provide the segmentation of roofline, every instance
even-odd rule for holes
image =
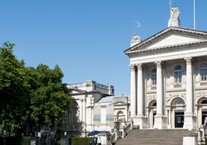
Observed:
[[[142,43],[139,43],[129,48],[124,51],[124,52],[127,56],[130,52],[127,51],[132,50],[138,47],[145,45],[146,43],[159,37],[164,33],[168,32],[169,31],[174,31],[172,30],[183,32],[192,33],[200,35],[204,35],[207,36],[207,31],[196,30],[187,28],[185,28],[170,26],[172,27],[167,27],[167,28],[162,30],[155,34],[150,37],[149,37],[141,42]]]
[[[192,45],[192,46],[195,45],[199,44],[203,44],[207,43],[207,40],[202,41],[196,42],[184,44],[172,45],[170,45],[162,47],[156,48],[145,50],[135,50],[130,52],[130,54],[136,53],[139,52],[143,52],[157,50],[171,48],[175,47],[174,48],[187,46]]]

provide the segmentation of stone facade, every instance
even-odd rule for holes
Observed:
[[[75,107],[69,109],[70,114],[68,116],[69,120],[75,120],[77,121],[72,123],[74,124],[79,124],[79,129],[76,131],[80,131],[82,132],[82,136],[86,136],[87,133],[94,130],[95,129],[94,122],[94,108],[95,104],[101,100],[103,98],[109,96],[113,96],[114,94],[114,87],[111,85],[106,85],[100,84],[94,81],[84,81],[86,82],[75,84],[66,84],[67,89],[68,87],[69,93],[73,99],[73,104],[76,104],[70,106],[76,106],[77,109],[73,108]],[[73,119],[71,119],[71,116],[73,116]],[[68,124],[69,126],[71,125],[69,124]]]
[[[134,124],[140,126],[140,128],[156,128],[160,129],[167,128],[182,128],[191,129],[199,127],[202,124],[203,120],[207,113],[206,107],[207,103],[207,32],[175,27],[170,26],[162,31],[135,45],[126,50],[125,54],[129,56],[130,61],[131,79],[131,90],[130,88],[131,96],[131,117],[134,121]]]
[[[83,83],[73,84],[66,84],[67,87],[71,96],[72,96],[73,100],[68,111],[68,116],[66,119],[66,125],[65,130],[66,130],[70,131],[70,135],[72,131],[80,132],[82,136],[86,136],[89,132],[96,130],[101,131],[106,131],[113,132],[114,128],[114,122],[120,122],[120,128],[123,128],[126,124],[129,118],[129,105],[128,97],[124,96],[118,97],[111,97],[114,96],[114,88],[112,85],[106,86],[108,85],[98,84],[97,82],[93,81],[87,81]]]

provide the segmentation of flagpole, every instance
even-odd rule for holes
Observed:
[[[196,4],[195,0],[194,1],[194,5],[193,3],[194,7],[193,5],[194,9],[193,7],[194,11],[194,29],[196,29]]]

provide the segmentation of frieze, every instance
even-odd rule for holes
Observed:
[[[196,91],[195,94],[196,99],[202,98],[203,97],[207,97],[207,91],[203,91],[205,90],[201,91]]]
[[[169,105],[173,99],[174,100],[175,98],[179,98],[177,97],[184,99],[185,101],[186,97],[186,94],[184,93],[168,93],[167,95],[166,93],[166,96],[165,100],[166,98],[166,103]]]
[[[151,95],[147,95],[147,104],[149,104],[152,100],[156,100],[156,95],[154,94],[149,94]]]

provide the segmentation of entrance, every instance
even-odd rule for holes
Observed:
[[[206,116],[207,118],[207,111],[203,111],[202,114],[202,126],[204,124],[205,118]]]
[[[175,128],[182,128],[184,124],[184,112],[176,112],[175,115]]]
[[[154,125],[156,112],[153,112],[153,127]]]

